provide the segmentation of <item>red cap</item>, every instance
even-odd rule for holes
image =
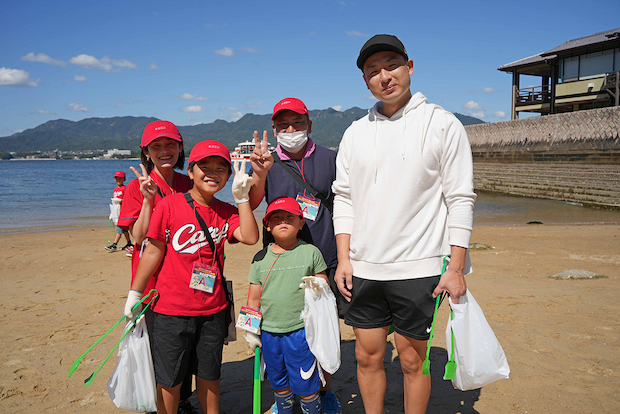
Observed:
[[[302,101],[298,99],[294,98],[285,98],[279,102],[274,106],[273,113],[271,120],[273,121],[279,112],[284,110],[288,110],[304,115],[309,115],[308,109]]]
[[[163,121],[161,120],[152,122],[145,127],[142,137],[140,147],[143,148],[147,146],[152,142],[158,138],[163,137],[169,138],[177,141],[183,143],[182,137],[177,127],[172,123],[168,121]]]
[[[302,215],[302,211],[300,206],[298,202],[294,198],[288,197],[280,197],[271,202],[268,207],[264,219],[266,223],[273,212],[280,210],[284,211],[300,216]]]
[[[122,171],[118,171],[114,174],[114,178],[118,177],[125,178],[126,176],[126,174]]]
[[[230,155],[228,148],[223,144],[217,141],[211,140],[206,140],[200,142],[193,147],[190,153],[189,158],[189,163],[197,162],[207,157],[212,156],[218,156],[223,158],[232,166]]]

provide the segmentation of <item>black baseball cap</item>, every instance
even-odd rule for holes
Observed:
[[[366,60],[373,54],[384,51],[392,51],[400,54],[404,56],[406,60],[408,60],[408,56],[404,46],[400,40],[396,36],[384,34],[378,34],[369,39],[361,48],[357,63],[358,68],[363,71],[363,66]]]

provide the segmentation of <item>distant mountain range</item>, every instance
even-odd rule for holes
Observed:
[[[88,118],[77,122],[61,119],[49,121],[34,128],[6,137],[0,137],[0,152],[54,151],[74,151],[104,149],[128,149],[137,151],[144,127],[157,118],[127,116],[108,118]],[[261,115],[247,114],[235,122],[217,120],[212,123],[179,127],[187,148],[192,148],[197,142],[207,139],[219,140],[232,150],[240,142],[252,139],[253,130],[257,130],[262,135],[263,130],[269,131],[270,143],[275,144],[271,127],[272,123],[270,114]],[[346,128],[354,121],[366,115],[367,110],[355,107],[342,112],[331,109],[309,111],[313,122],[311,137],[317,144],[328,147],[337,147]],[[485,122],[479,119],[455,113],[464,125],[476,124]]]

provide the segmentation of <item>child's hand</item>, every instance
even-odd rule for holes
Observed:
[[[306,276],[301,279],[305,282],[300,284],[300,288],[304,288],[311,289],[314,294],[319,295],[322,291],[322,287],[317,279],[313,276]]]
[[[158,187],[154,180],[149,176],[146,169],[141,163],[140,165],[143,174],[141,174],[132,166],[129,167],[134,173],[138,179],[140,185],[140,189],[142,194],[144,198],[148,200],[152,200],[155,196],[157,192]]]
[[[251,350],[254,351],[256,347],[262,347],[262,343],[260,337],[260,336],[250,332],[246,332],[245,337],[246,340]]]
[[[240,163],[237,161],[235,161],[233,166],[234,176],[232,187],[232,193],[236,203],[238,204],[245,203],[249,201],[249,193],[253,179],[245,172],[246,166],[246,161],[245,159]]]
[[[142,310],[142,306],[141,305],[134,310],[132,309],[135,305],[139,303],[142,297],[142,293],[134,290],[130,290],[128,294],[127,300],[124,309],[125,316],[130,319],[132,318]]]

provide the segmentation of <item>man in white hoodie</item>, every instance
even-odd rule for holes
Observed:
[[[435,297],[446,290],[456,302],[466,291],[465,274],[471,271],[467,250],[472,229],[474,204],[472,155],[465,130],[457,118],[440,107],[429,103],[419,91],[413,96],[409,87],[414,65],[400,40],[391,35],[375,35],[362,47],[357,62],[368,88],[379,101],[364,118],[354,122],[345,132],[339,148],[336,164],[334,219],[338,257],[335,279],[344,298],[345,323],[354,327],[356,338],[357,377],[366,413],[382,413],[386,382],[383,361],[390,324],[394,326],[396,346],[404,376],[405,413],[425,413],[430,394],[430,376],[424,376],[422,370],[434,309]],[[443,258],[452,257],[442,276]]]

